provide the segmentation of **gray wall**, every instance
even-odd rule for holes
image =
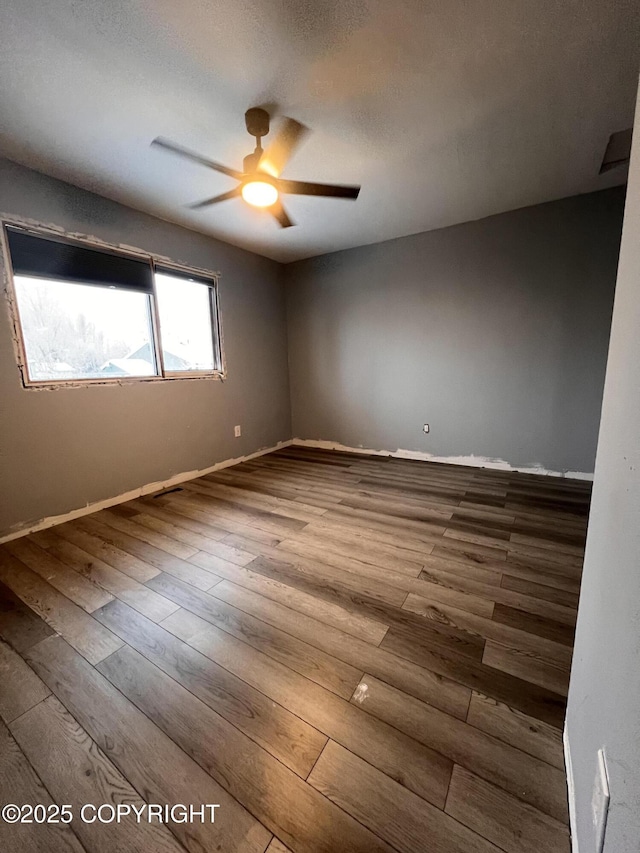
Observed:
[[[426,452],[442,457],[475,456],[502,459],[515,466],[539,466],[552,470],[593,472],[624,201],[623,189],[615,189],[528,208],[474,222],[289,264],[286,269],[293,435],[299,438],[335,441],[348,446]],[[422,425],[430,422],[431,434],[423,436]]]
[[[640,843],[640,100],[635,125],[634,143],[601,420],[590,522],[589,526],[567,716],[567,732],[575,785],[577,822],[573,829],[582,853],[595,850],[591,803],[598,748],[605,747],[611,790],[611,804],[604,847],[605,853],[639,853]]]
[[[0,210],[4,215],[25,217],[118,244],[123,243],[191,265],[221,272],[220,299],[228,379],[133,383],[115,387],[100,386],[46,390],[23,389],[13,350],[9,317],[4,298],[0,310],[0,536],[20,525],[117,495],[140,486],[255,451],[291,437],[284,294],[279,264],[135,211],[85,191],[0,159]],[[242,425],[242,438],[234,438],[233,425]]]

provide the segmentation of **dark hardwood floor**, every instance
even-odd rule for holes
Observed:
[[[570,480],[291,447],[159,493],[0,545],[0,802],[71,805],[75,815],[71,825],[0,824],[0,848],[13,851],[96,851],[274,853],[405,853],[566,853],[570,850],[562,732],[590,494],[590,484]],[[214,823],[149,822],[83,823],[78,816],[83,803],[219,804]]]

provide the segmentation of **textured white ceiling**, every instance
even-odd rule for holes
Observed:
[[[253,0],[2,0],[0,7],[0,151],[19,162],[124,203],[284,262],[449,225],[544,201],[608,187],[625,179],[618,173],[597,177],[609,133],[631,126],[640,54],[640,0]],[[159,134],[238,169],[253,144],[244,127],[244,110],[260,104],[304,122],[314,131],[284,172],[284,177],[363,185],[358,202],[285,196],[286,207],[299,226],[281,231],[268,216],[235,199],[204,211],[187,211],[182,205],[233,187],[231,179],[148,147]]]

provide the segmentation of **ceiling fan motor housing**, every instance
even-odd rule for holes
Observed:
[[[246,156],[243,161],[243,170],[245,175],[253,174],[258,171],[258,167],[262,154],[262,150],[260,149]]]
[[[247,130],[249,134],[255,137],[264,137],[269,133],[270,119],[268,112],[261,108],[251,108],[245,112],[245,121]]]

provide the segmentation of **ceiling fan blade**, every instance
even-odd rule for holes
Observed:
[[[225,166],[168,140],[162,137],[158,137],[153,140],[151,144],[157,146],[215,170],[241,181],[243,179],[243,173]]]
[[[286,193],[304,195],[327,197],[351,199],[356,200],[360,191],[360,186],[335,185],[278,179],[277,186],[280,191]]]
[[[275,137],[261,157],[258,168],[274,177],[278,177],[282,172],[291,157],[309,131],[306,126],[291,118],[284,117]]]
[[[296,224],[291,221],[279,199],[269,209],[269,210],[278,222],[282,228],[292,227]]]
[[[241,192],[240,186],[234,189],[222,194],[194,203],[185,206],[193,210],[198,209],[239,196]]]

